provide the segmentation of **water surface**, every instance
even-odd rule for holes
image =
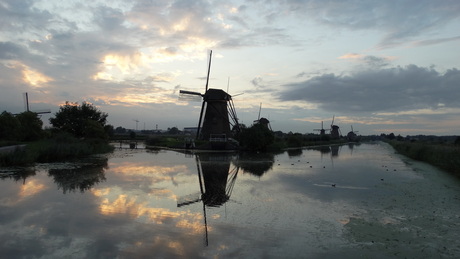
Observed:
[[[29,168],[2,168],[0,186],[0,252],[4,258],[207,258],[213,257],[222,258],[236,257],[243,258],[389,258],[457,258],[460,254],[460,185],[458,180],[430,166],[397,155],[388,145],[380,143],[291,150],[275,154],[215,153],[184,153],[164,150],[158,151],[118,149],[112,154],[70,163],[39,164]]]

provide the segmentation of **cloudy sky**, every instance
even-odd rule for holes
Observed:
[[[363,135],[395,132],[404,136],[418,134],[451,135],[460,133],[460,0],[407,0],[403,1],[313,0],[188,1],[144,0],[125,1],[119,0],[64,1],[44,0],[0,0],[0,109],[15,113],[24,111],[23,93],[28,91],[31,110],[50,109],[54,114],[65,101],[78,102],[89,101],[108,114],[109,123],[117,127],[144,129],[197,126],[201,102],[179,99],[179,89],[204,92],[209,50],[213,53],[209,87],[227,90],[233,95],[239,121],[249,126],[257,116],[262,102],[261,116],[269,119],[274,130],[308,133],[321,127],[321,121],[329,128],[333,115],[343,134],[353,128]],[[46,125],[53,113],[42,117]]]

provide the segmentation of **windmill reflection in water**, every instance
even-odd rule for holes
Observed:
[[[177,207],[181,207],[202,201],[203,207],[204,221],[205,231],[205,245],[208,246],[208,235],[206,211],[206,207],[219,207],[227,202],[230,198],[239,170],[239,166],[233,166],[231,167],[233,156],[229,154],[225,155],[221,153],[201,153],[195,155],[197,164],[197,169],[199,181],[200,192],[196,194],[192,194],[178,198],[177,203]]]

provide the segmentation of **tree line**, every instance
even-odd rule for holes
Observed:
[[[52,126],[50,129],[43,129],[43,123],[37,113],[27,111],[15,115],[4,110],[0,115],[0,141],[13,142],[28,142],[35,141],[61,133],[66,133],[76,138],[95,139],[107,140],[109,136],[113,133],[113,126],[107,124],[107,120],[108,114],[99,110],[92,104],[84,102],[80,105],[75,102],[66,102],[53,117],[48,120]]]

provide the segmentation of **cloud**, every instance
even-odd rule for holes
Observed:
[[[420,37],[425,38],[427,32],[436,33],[439,28],[460,17],[460,2],[456,1],[409,0],[405,1],[385,1],[373,0],[367,1],[351,0],[347,1],[335,0],[330,0],[326,1],[320,0],[290,0],[279,3],[275,8],[282,10],[289,10],[288,14],[295,14],[301,17],[308,17],[309,20],[313,20],[320,24],[336,29],[363,30],[375,30],[382,31],[384,35],[378,45],[379,48],[387,48]],[[286,12],[278,11],[279,16],[286,15]]]
[[[432,68],[419,67],[415,65],[411,65],[404,67],[399,67],[361,71],[348,75],[323,74],[302,82],[287,84],[278,95],[280,101],[303,101],[318,104],[320,108],[327,111],[353,113],[386,112],[394,112],[418,109],[437,109],[441,103],[443,108],[460,108],[458,85],[460,78],[460,71],[456,69],[451,69],[442,74]]]
[[[446,42],[454,41],[458,41],[460,40],[460,36],[455,36],[457,37],[438,38],[437,39],[423,40],[414,42],[412,45],[417,46],[426,46],[438,44]]]
[[[389,61],[393,60],[395,58],[391,57],[380,57],[369,55],[365,55],[354,53],[349,53],[339,57],[338,59],[350,60],[359,62],[363,64],[366,68],[380,68],[389,65]]]

